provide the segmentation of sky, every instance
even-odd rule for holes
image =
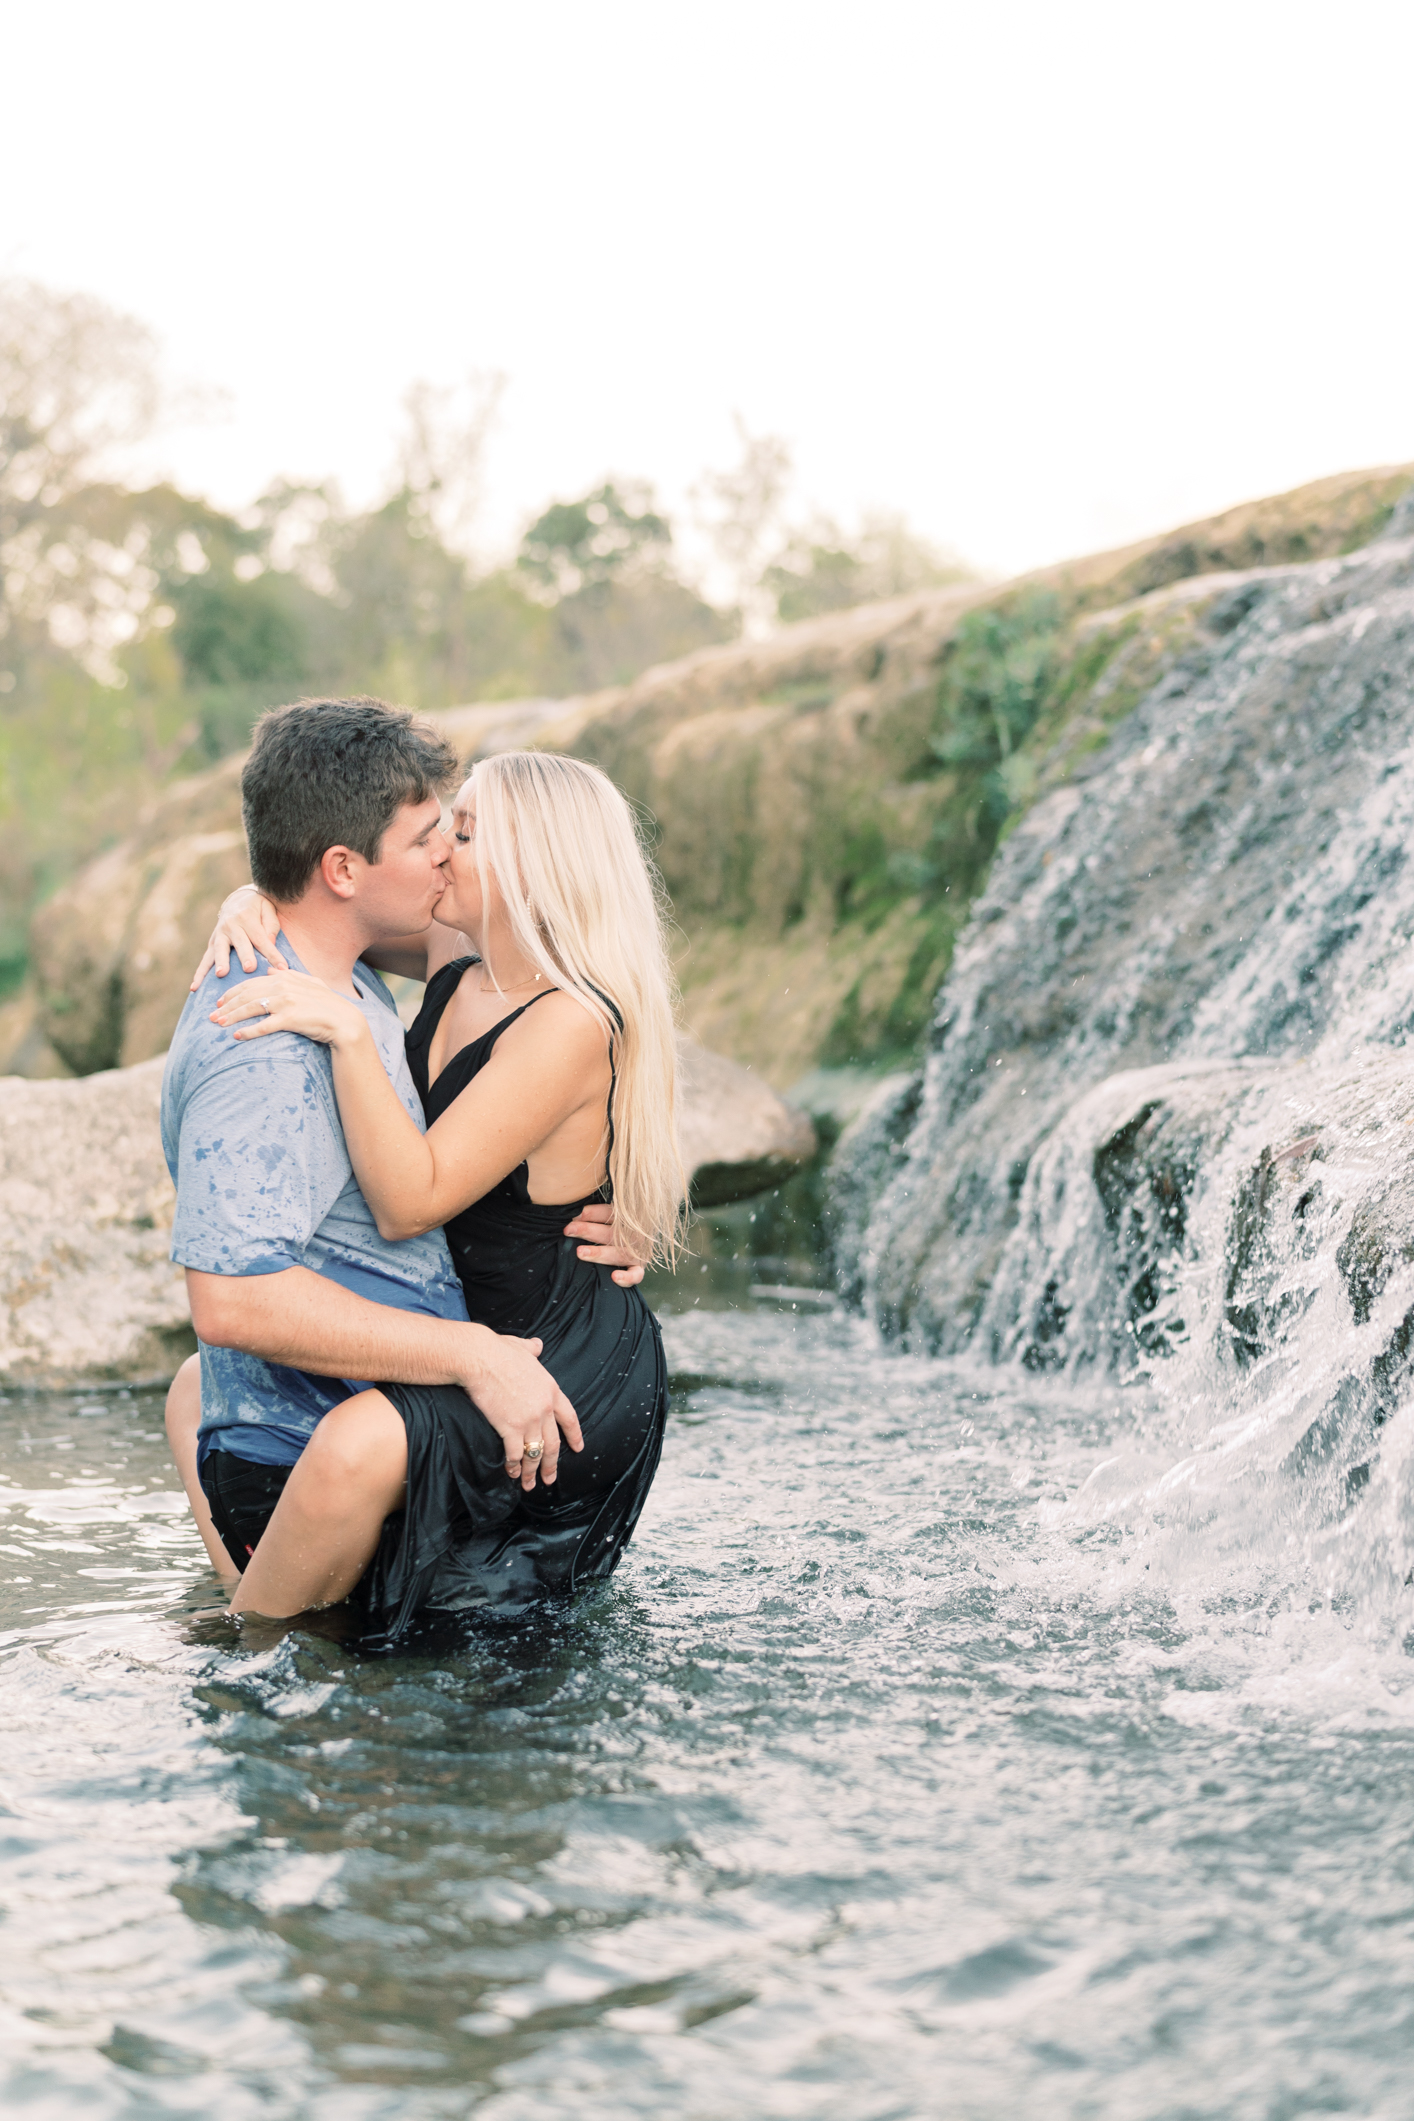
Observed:
[[[216,408],[159,436],[148,465],[230,507],[247,503],[277,475],[336,479],[361,504],[386,487],[408,384],[505,375],[477,538],[492,557],[544,506],[612,475],[647,477],[680,518],[702,469],[734,459],[733,415],[792,446],[800,509],[903,511],[920,532],[1000,574],[1118,543],[1338,470],[1414,459],[1411,81],[1414,9],[1380,0],[1193,0],[1177,5],[933,0],[651,0],[499,0],[242,0],[241,6],[3,0],[5,184],[0,202],[0,270],[97,295],[153,327],[170,377],[219,392]]]

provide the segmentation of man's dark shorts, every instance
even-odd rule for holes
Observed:
[[[199,1467],[201,1483],[209,1504],[215,1528],[238,1570],[244,1572],[294,1467],[258,1463],[214,1447]]]

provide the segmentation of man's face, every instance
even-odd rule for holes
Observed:
[[[370,941],[415,933],[426,926],[444,889],[448,847],[439,827],[441,806],[435,797],[419,804],[404,804],[395,815],[384,836],[379,862],[360,868],[357,901]]]

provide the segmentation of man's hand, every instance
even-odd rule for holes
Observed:
[[[458,1384],[484,1413],[504,1443],[507,1472],[531,1489],[539,1468],[548,1485],[555,1479],[561,1434],[575,1452],[584,1448],[581,1430],[572,1405],[537,1359],[543,1343],[494,1334],[483,1325],[431,1318],[372,1302],[305,1268],[293,1267],[264,1275],[220,1275],[188,1268],[185,1273],[192,1318],[199,1339],[208,1346],[234,1348],[325,1377],[380,1378],[412,1384]],[[528,1458],[526,1444],[541,1448]]]
[[[575,1219],[565,1226],[564,1235],[586,1241],[579,1244],[577,1255],[581,1260],[614,1268],[612,1278],[620,1287],[631,1288],[643,1281],[645,1266],[630,1250],[602,1240],[613,1237],[613,1209],[610,1203],[593,1202],[586,1206]]]
[[[466,1391],[503,1441],[507,1474],[529,1492],[538,1475],[547,1487],[556,1482],[561,1430],[572,1451],[583,1450],[583,1437],[573,1406],[538,1360],[543,1344],[539,1339],[523,1339],[486,1332],[479,1358],[461,1381]]]

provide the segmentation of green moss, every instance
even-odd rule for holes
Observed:
[[[777,686],[761,696],[761,704],[784,706],[801,713],[818,711],[827,708],[834,702],[835,692],[829,681],[813,676]]]

